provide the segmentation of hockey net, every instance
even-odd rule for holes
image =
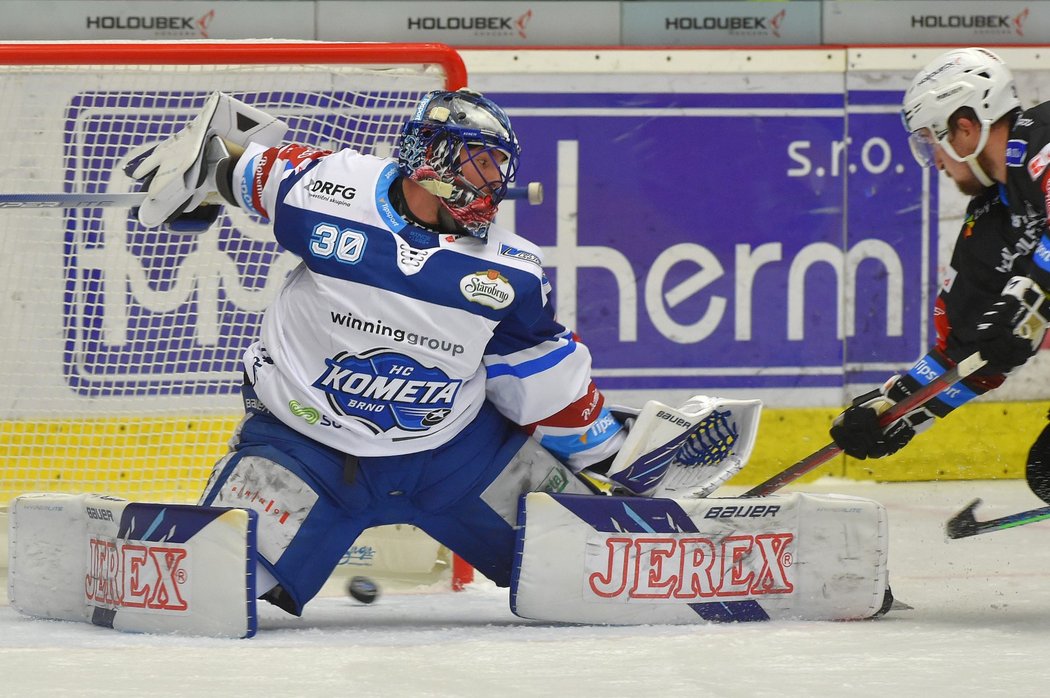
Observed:
[[[265,226],[227,207],[207,234],[189,237],[143,230],[125,208],[10,208],[0,211],[0,298],[0,505],[24,492],[96,492],[147,501],[194,502],[243,413],[239,397],[241,352],[256,336],[261,315],[296,259],[278,247]],[[459,55],[442,45],[327,44],[286,42],[180,43],[18,44],[0,45],[0,193],[124,194],[137,188],[120,168],[127,152],[139,144],[161,140],[195,117],[210,92],[220,90],[285,120],[292,127],[285,138],[331,149],[350,147],[384,156],[391,152],[401,125],[426,90],[463,87],[467,78]],[[408,535],[410,548],[391,549],[390,565],[378,560],[390,530],[376,541],[360,540],[343,561],[353,569],[426,567],[429,543]]]

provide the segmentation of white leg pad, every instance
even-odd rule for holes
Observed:
[[[512,610],[519,616],[546,621],[615,624],[690,623],[784,619],[817,620],[846,620],[872,617],[880,610],[887,585],[887,522],[885,509],[875,501],[845,496],[795,493],[761,498],[676,499],[584,496],[535,493],[523,497],[518,540],[519,560],[511,585]]]
[[[257,514],[246,510],[185,505],[140,503],[97,495],[30,494],[17,497],[10,507],[8,592],[12,607],[31,617],[87,622],[124,631],[239,638],[252,636],[256,631],[255,578],[255,537]]]

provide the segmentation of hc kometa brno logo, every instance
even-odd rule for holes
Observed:
[[[327,369],[314,381],[313,386],[325,392],[330,406],[336,413],[356,418],[377,433],[389,431],[396,428],[407,431],[425,431],[437,425],[449,415],[463,381],[451,378],[438,368],[424,366],[410,357],[379,348],[356,356],[345,351],[325,361]]]

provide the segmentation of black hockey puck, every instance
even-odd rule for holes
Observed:
[[[347,587],[347,591],[350,596],[357,601],[365,604],[369,604],[373,602],[378,598],[379,592],[379,588],[370,578],[362,576],[354,576],[349,581]]]

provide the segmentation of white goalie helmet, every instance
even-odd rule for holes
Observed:
[[[948,156],[961,163],[970,163],[972,169],[976,167],[976,159],[987,143],[991,127],[998,119],[1021,106],[1012,74],[1001,58],[991,51],[981,48],[965,48],[948,51],[927,64],[915,77],[905,94],[902,112],[904,124],[910,135],[911,150],[917,162],[924,168],[933,164],[933,145],[939,145]],[[949,120],[954,113],[964,107],[972,108],[981,126],[980,139],[974,152],[964,157],[958,155],[949,142]]]

